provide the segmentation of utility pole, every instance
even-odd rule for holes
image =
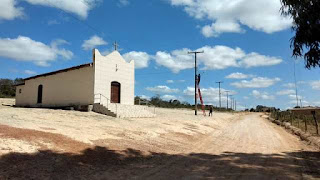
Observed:
[[[217,82],[215,82],[219,84],[219,106],[221,110],[221,90],[220,92],[221,83],[224,83],[221,81]]]
[[[237,109],[237,101],[235,101],[235,112]]]
[[[297,86],[296,73],[296,63],[294,60],[294,78],[295,84],[296,96],[297,106],[299,106],[298,99],[298,93]]]
[[[302,104],[302,99],[300,99],[300,103],[301,107],[300,105],[301,109],[303,107]]]
[[[188,54],[194,54],[195,56],[195,115],[197,115],[197,54],[202,53],[204,53],[204,51],[194,51],[192,52],[188,52]]]
[[[230,97],[231,103],[230,102],[231,106],[231,111],[232,109],[232,95],[228,96]]]
[[[231,91],[225,91],[227,94],[227,112],[228,110],[228,93]]]

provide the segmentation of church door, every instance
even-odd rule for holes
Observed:
[[[42,103],[43,89],[43,85],[39,85],[38,88],[38,92],[37,103],[40,104]]]
[[[116,82],[112,82],[111,85],[111,103],[120,103],[120,93],[121,87],[120,83]]]

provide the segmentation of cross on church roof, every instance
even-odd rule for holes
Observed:
[[[114,45],[115,51],[119,50],[118,49],[118,45],[119,46],[117,42],[115,41],[113,45]]]

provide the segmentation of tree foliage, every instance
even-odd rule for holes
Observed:
[[[292,28],[295,32],[295,36],[291,40],[291,47],[293,50],[293,56],[297,58],[298,57],[304,57],[305,63],[306,68],[310,69],[313,67],[320,67],[320,8],[320,4],[319,0],[281,0],[282,4],[281,10],[283,15],[289,16],[293,18],[294,24]]]
[[[8,79],[0,79],[0,98],[14,97],[15,95],[15,85],[24,81],[22,80],[24,79],[18,78],[14,80]]]

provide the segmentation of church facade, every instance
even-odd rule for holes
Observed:
[[[16,86],[16,106],[21,107],[46,107],[50,108],[59,107],[86,106],[97,104],[109,104],[134,105],[135,70],[134,59],[127,63],[117,50],[106,56],[101,55],[97,49],[93,49],[93,62],[69,68],[56,71],[35,76],[24,79],[24,83]]]

